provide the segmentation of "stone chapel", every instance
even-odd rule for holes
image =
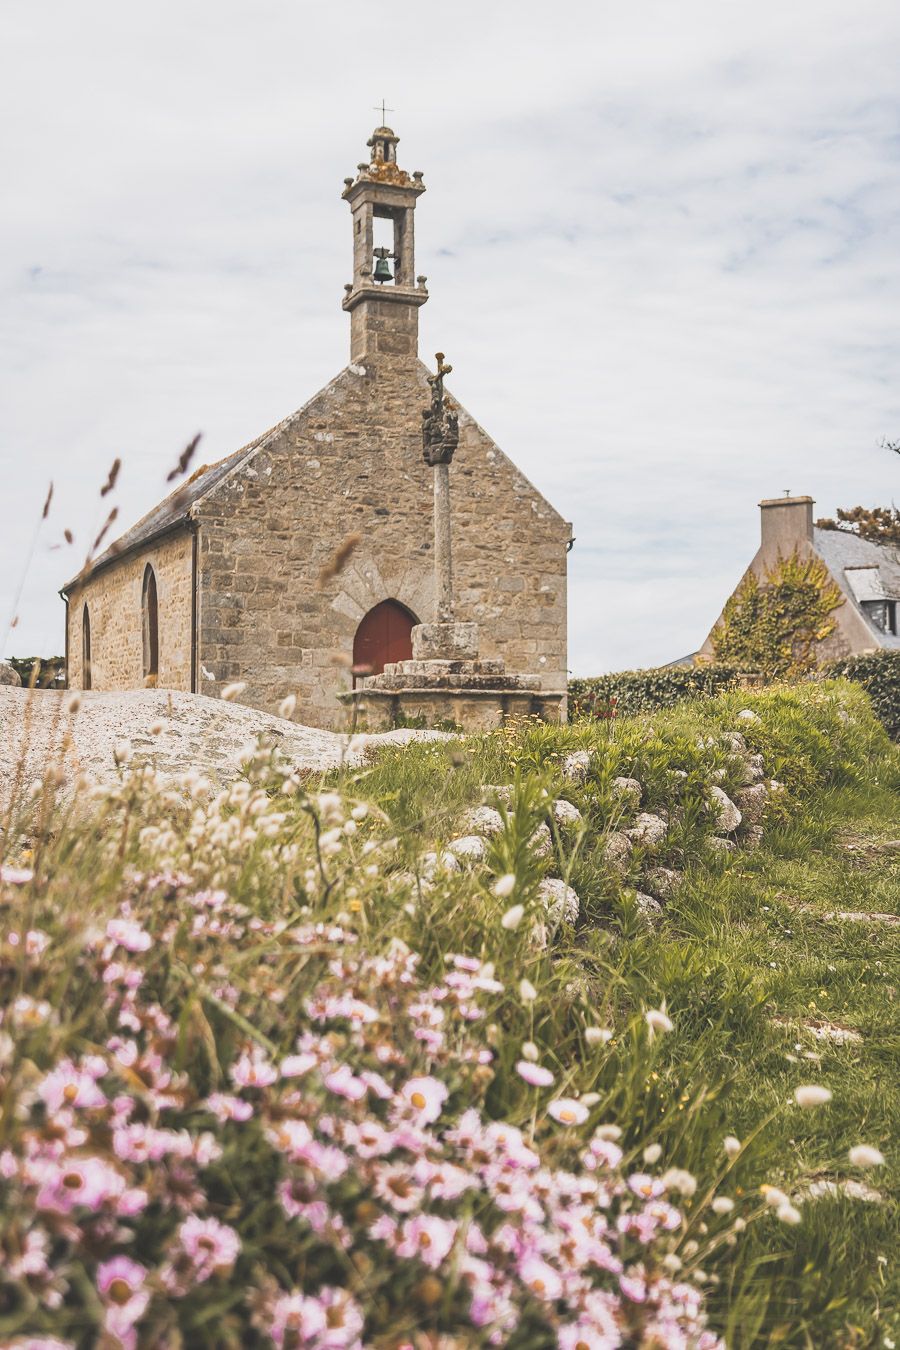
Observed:
[[[429,402],[428,370],[418,357],[418,314],[430,296],[415,266],[414,214],[425,183],[397,165],[395,132],[382,125],[367,142],[372,156],[343,187],[351,215],[353,275],[341,304],[350,318],[350,362],[328,385],[278,425],[216,464],[202,467],[64,587],[68,687],[110,691],[151,686],[215,696],[232,680],[247,683],[239,701],[273,713],[288,693],[298,694],[297,717],[306,724],[342,728],[348,715],[339,699],[358,679],[411,656],[411,629],[435,615],[431,481],[422,453],[422,411]],[[454,578],[457,618],[479,623],[482,656],[505,660],[507,670],[539,677],[543,690],[566,688],[566,569],[572,529],[448,392],[458,418],[459,444],[452,466]],[[353,550],[336,574],[327,565],[344,543]],[[392,247],[376,247],[376,230],[387,230]]]

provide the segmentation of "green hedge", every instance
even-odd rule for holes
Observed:
[[[570,718],[591,717],[606,719],[616,716],[645,712],[671,706],[687,698],[717,694],[736,685],[738,672],[722,664],[692,668],[668,667],[614,673],[597,677],[571,679],[568,684]]]
[[[893,740],[900,740],[900,651],[881,651],[873,653],[849,657],[830,664],[825,673],[831,676],[842,676],[860,684],[869,696],[875,713]]]

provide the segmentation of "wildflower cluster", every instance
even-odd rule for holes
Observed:
[[[529,1046],[518,1069],[540,1099],[530,1126],[492,1119],[484,1101],[497,1067],[487,1020],[508,995],[489,962],[459,953],[446,956],[439,980],[423,973],[421,957],[398,939],[372,951],[349,923],[262,917],[222,888],[201,887],[184,871],[132,873],[113,917],[79,930],[7,932],[2,978],[20,991],[4,1002],[0,1038],[7,1127],[0,1156],[3,1288],[15,1344],[75,1346],[91,1326],[113,1346],[226,1343],[330,1347],[414,1344],[423,1327],[480,1344],[716,1346],[705,1324],[702,1290],[673,1253],[686,1224],[672,1176],[627,1167],[615,1128],[592,1119],[592,1102],[553,1094],[553,1077]],[[64,1036],[52,1003],[36,995],[57,942],[66,944],[75,1035]],[[243,1012],[245,990],[293,1014],[280,1047]],[[27,869],[6,868],[2,882],[10,905],[33,885]],[[354,817],[331,799],[325,812]]]

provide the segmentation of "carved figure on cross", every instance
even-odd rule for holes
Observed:
[[[439,464],[449,464],[457,447],[459,438],[458,415],[444,406],[444,376],[452,372],[452,365],[444,363],[444,354],[439,351],[436,355],[437,371],[427,377],[431,390],[431,405],[423,411],[423,455],[426,463],[433,467]]]

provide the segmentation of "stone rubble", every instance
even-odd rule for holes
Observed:
[[[557,825],[564,828],[575,828],[583,822],[583,816],[580,810],[571,803],[563,799],[556,799],[553,804],[552,811],[553,817]]]
[[[482,805],[470,809],[463,817],[462,826],[466,833],[472,835],[480,835],[490,838],[502,833],[504,826],[503,818],[498,810],[488,805]]]
[[[545,907],[549,921],[555,923],[561,921],[572,924],[576,923],[580,910],[580,901],[576,891],[559,878],[545,878],[539,884],[537,893],[538,903]]]
[[[737,830],[741,824],[742,816],[740,811],[735,804],[720,787],[714,785],[710,788],[711,808],[715,814],[717,831],[723,834],[730,834]]]
[[[487,843],[483,836],[471,834],[456,839],[447,844],[447,851],[460,861],[475,863],[484,861],[488,850]]]
[[[615,794],[624,800],[629,807],[635,809],[639,806],[643,793],[642,783],[632,777],[618,776],[612,780],[612,788]]]
[[[636,906],[641,917],[651,929],[655,929],[664,916],[663,907],[657,899],[650,895],[638,891],[635,896]]]
[[[633,846],[631,840],[623,831],[613,831],[608,835],[603,847],[603,856],[608,866],[619,875],[623,877],[627,874],[631,864],[633,852]]]
[[[572,752],[565,757],[562,766],[562,775],[574,783],[582,783],[586,780],[590,767],[590,754],[586,751],[581,750]]]
[[[675,869],[660,866],[648,870],[642,877],[642,883],[646,888],[650,895],[661,901],[672,899],[683,880],[683,874]]]
[[[652,848],[658,846],[664,839],[668,831],[668,825],[659,815],[642,811],[637,817],[634,825],[624,832],[632,842],[641,846]]]

